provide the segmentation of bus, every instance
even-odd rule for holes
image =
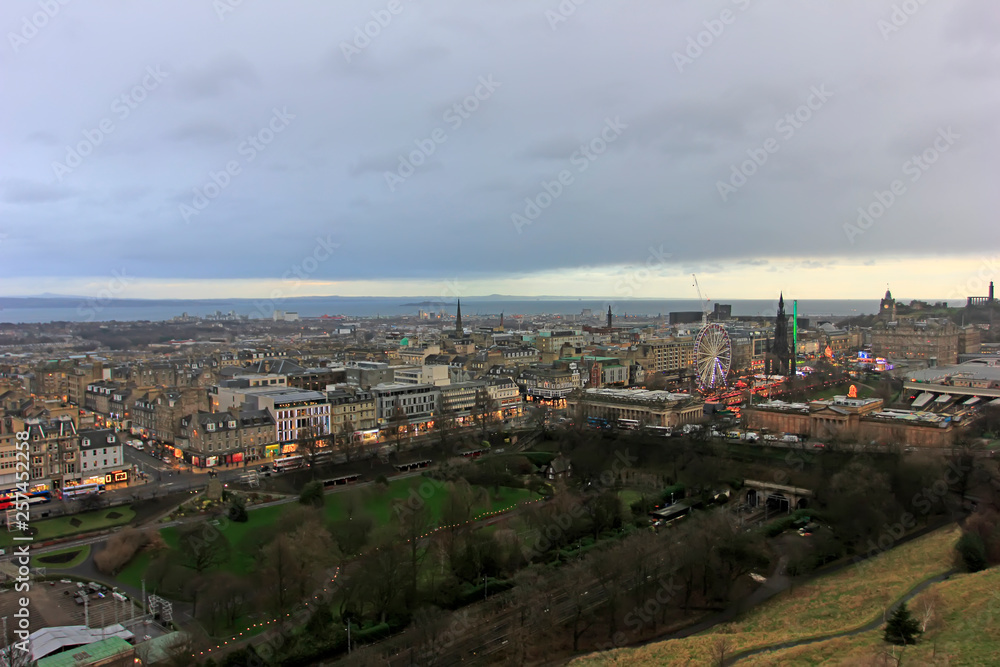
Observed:
[[[52,498],[52,494],[48,487],[41,485],[36,485],[28,488],[25,492],[21,494],[21,498],[25,499],[30,505],[45,503],[49,502]],[[19,489],[15,488],[8,488],[0,492],[0,510],[5,510],[13,507],[18,498]]]
[[[636,430],[639,428],[640,424],[638,420],[624,419],[618,419],[617,424],[619,428],[629,430]]]
[[[273,464],[275,472],[282,472],[297,469],[302,467],[305,465],[305,461],[301,455],[295,455],[276,459]]]
[[[63,499],[79,496],[104,492],[106,487],[104,483],[93,483],[89,484],[83,484],[72,486],[62,488],[62,495]]]
[[[647,432],[653,435],[661,437],[672,437],[672,427],[656,426],[649,425],[645,427]]]
[[[333,458],[333,452],[329,450],[326,450],[315,453],[312,458],[312,464],[319,465],[331,461]]]
[[[610,426],[607,420],[603,418],[597,417],[588,417],[587,420],[589,426],[597,428],[609,428]]]

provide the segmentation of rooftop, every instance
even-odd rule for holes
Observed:
[[[597,399],[604,398],[615,400],[621,400],[653,403],[674,402],[694,398],[691,394],[681,393],[674,393],[661,390],[631,389],[597,388],[589,388],[584,390],[584,397]]]

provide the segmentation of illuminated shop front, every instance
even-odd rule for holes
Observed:
[[[123,469],[105,473],[93,474],[78,480],[65,480],[63,486],[64,491],[75,487],[87,485],[102,485],[107,487],[111,487],[117,485],[127,485],[130,477],[130,471],[127,469]]]

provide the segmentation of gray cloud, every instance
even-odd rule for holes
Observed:
[[[724,271],[736,262],[774,272],[770,257],[807,257],[823,268],[825,257],[853,254],[871,262],[884,253],[924,252],[929,242],[961,254],[980,252],[998,206],[993,161],[1000,144],[996,123],[1000,61],[987,49],[996,18],[986,3],[929,3],[885,40],[876,24],[891,8],[833,0],[801,4],[751,3],[680,72],[674,60],[728,4],[666,3],[628,8],[586,2],[553,31],[545,12],[557,3],[404,3],[404,9],[348,61],[340,47],[385,4],[243,3],[222,22],[206,7],[153,0],[134,12],[87,5],[62,13],[16,55],[4,55],[3,91],[19,103],[5,110],[0,149],[21,180],[2,183],[0,214],[25,250],[7,262],[20,275],[79,275],[90,272],[94,256],[122,257],[134,274],[162,278],[276,278],[327,234],[336,233],[346,251],[318,269],[316,279],[406,279],[414,276],[519,275],[538,270],[643,263],[651,244],[667,243],[677,271]],[[953,125],[964,138],[869,230],[861,247],[846,243],[842,229],[877,190],[886,190],[912,152],[926,148],[940,125]],[[138,83],[145,65],[157,63],[171,75],[125,118],[111,109],[115,99]],[[438,127],[447,134],[394,193],[383,176]],[[51,168],[105,119],[114,124],[58,188]],[[519,235],[511,222],[564,169],[574,177]],[[492,75],[503,84],[455,127],[442,114],[474,93],[480,77]],[[773,137],[779,147],[723,202],[717,187]],[[807,103],[812,86],[827,85],[835,95],[786,137],[776,126]],[[628,126],[591,161],[571,162],[580,145],[597,140],[609,117]],[[187,225],[178,210],[206,190],[215,194]],[[295,115],[279,133],[268,127],[276,108]],[[23,11],[0,5],[5,25],[18,25]]]

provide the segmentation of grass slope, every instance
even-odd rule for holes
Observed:
[[[40,556],[36,556],[32,557],[31,567],[44,567],[48,569],[67,569],[75,567],[86,561],[90,554],[91,549],[90,545],[84,545],[45,553]],[[62,559],[72,555],[68,560]]]
[[[387,525],[392,518],[394,502],[413,497],[425,503],[433,523],[439,522],[443,505],[448,494],[447,488],[420,477],[392,481],[387,488],[376,485],[358,489],[363,510],[373,518],[376,527]],[[295,505],[285,504],[248,510],[249,520],[244,523],[224,522],[219,524],[231,548],[231,557],[218,568],[240,574],[251,573],[255,565],[253,556],[240,548],[251,532],[273,525],[281,519],[282,514]],[[488,500],[477,503],[475,507],[476,515],[508,509],[530,498],[529,490],[501,487],[498,493],[489,492]],[[140,554],[119,573],[118,580],[134,586],[140,585],[142,575],[148,567],[150,559],[149,554]],[[325,496],[324,515],[329,522],[345,519],[348,499],[345,493],[332,493]],[[178,527],[167,527],[160,531],[165,543],[171,548],[178,547]]]
[[[99,510],[32,522],[31,527],[38,530],[33,539],[37,543],[43,541],[109,528],[130,523],[135,517],[135,512],[130,506],[120,506],[112,508]],[[9,548],[13,543],[13,537],[16,533],[0,531],[0,548]],[[107,518],[111,513],[116,513],[121,516],[115,518]]]
[[[983,665],[996,664],[1000,651],[1000,568],[995,567],[984,572],[958,575],[933,586],[913,599],[909,605],[912,611],[923,609],[925,602],[934,601],[935,617],[918,644],[907,648],[903,654],[903,663],[915,665]],[[739,664],[760,667],[773,664],[811,665],[875,664],[878,655],[892,649],[882,641],[882,628],[855,636],[826,641],[755,657]]]
[[[623,649],[579,659],[573,665],[680,665],[711,664],[713,647],[722,637],[728,641],[730,654],[744,650],[787,641],[824,635],[858,627],[880,616],[886,607],[921,581],[951,568],[954,561],[954,545],[960,535],[957,527],[949,526],[887,552],[866,563],[824,576],[786,592],[753,609],[740,619],[693,637],[656,643],[635,649]],[[769,664],[784,664],[772,660]]]

